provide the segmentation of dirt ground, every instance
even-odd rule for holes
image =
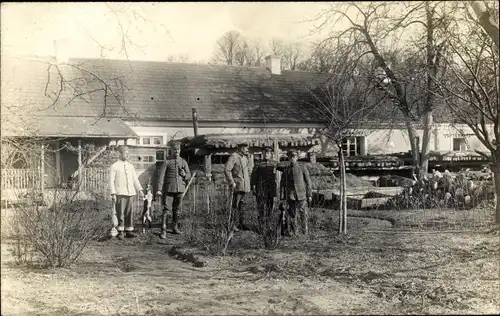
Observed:
[[[498,314],[500,310],[500,262],[498,230],[440,232],[435,230],[400,231],[384,220],[355,217],[349,219],[351,234],[342,238],[319,228],[314,230],[309,238],[285,239],[279,250],[263,250],[257,235],[252,232],[238,232],[226,257],[211,257],[202,250],[184,244],[182,237],[171,235],[165,240],[159,240],[156,229],[135,239],[96,241],[90,245],[79,262],[68,268],[49,270],[16,267],[10,250],[12,242],[3,237],[1,250],[2,258],[2,315],[155,315],[286,314],[302,315],[323,314]],[[173,245],[192,254],[205,265],[200,267],[174,257],[171,253]]]

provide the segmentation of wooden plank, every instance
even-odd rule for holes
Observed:
[[[385,197],[381,198],[365,198],[361,200],[361,208],[365,208],[375,206],[382,205],[386,203],[390,198],[388,197]]]

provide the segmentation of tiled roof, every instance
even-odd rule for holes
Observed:
[[[102,137],[113,138],[129,138],[137,136],[135,132],[125,123],[121,119],[113,118],[100,118],[100,119],[84,117],[45,117],[19,116],[9,119],[9,124],[2,124],[1,133],[2,137],[16,136],[21,137],[26,136],[53,137],[77,137],[98,138]]]
[[[216,65],[100,59],[73,59],[69,62],[77,67],[62,66],[49,68],[50,63],[56,62],[53,58],[15,58],[2,56],[1,65],[2,85],[1,89],[2,103],[2,113],[8,112],[27,116],[96,117],[104,116],[131,120],[192,121],[192,108],[197,108],[198,121],[281,123],[291,122],[312,123],[323,122],[326,118],[317,112],[315,104],[319,102],[312,91],[327,83],[329,74],[295,71],[284,71],[279,75],[273,75],[264,67],[236,67]],[[386,123],[403,122],[400,112],[386,104],[373,112],[368,119],[372,123]],[[442,110],[434,116],[435,123],[449,121],[447,110]],[[65,90],[59,96],[55,93],[60,90],[58,69],[68,81],[64,86]],[[102,82],[108,85],[106,99]],[[75,98],[78,92],[89,92],[79,97]],[[11,109],[5,111],[6,106]],[[58,102],[52,104],[58,98]]]
[[[45,116],[95,116],[104,115],[126,119],[191,121],[192,117],[192,108],[196,108],[199,121],[236,121],[281,122],[317,122],[322,120],[312,108],[311,103],[315,102],[314,97],[309,89],[325,82],[327,76],[308,72],[283,71],[281,75],[272,75],[266,68],[250,67],[235,67],[216,65],[98,59],[72,59],[69,63],[78,65],[82,70],[67,66],[58,67],[69,81],[65,86],[65,91],[59,96],[54,93],[60,90],[58,70],[53,66],[48,72],[49,64],[47,60],[7,59],[2,58],[2,107],[4,103],[24,105],[18,110]],[[80,91],[95,91],[89,95],[87,94],[68,103]],[[108,83],[108,96],[104,102],[104,86],[100,80]],[[59,101],[55,107],[50,104],[58,97]]]

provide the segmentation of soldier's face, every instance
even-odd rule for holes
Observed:
[[[178,157],[180,154],[180,148],[176,147],[173,148],[173,153],[175,157]]]
[[[129,151],[128,149],[124,149],[119,152],[119,158],[124,161],[126,161],[128,159],[129,155]]]
[[[294,154],[293,153],[290,157],[290,159],[292,163],[296,163],[298,160],[298,155]]]
[[[269,160],[273,159],[272,158],[272,153],[268,151],[265,151],[264,154],[264,159]]]
[[[240,151],[243,155],[248,155],[249,149],[248,151],[248,147],[242,147],[241,146]]]

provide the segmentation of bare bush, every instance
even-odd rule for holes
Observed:
[[[52,268],[68,266],[78,259],[89,242],[106,234],[105,212],[102,212],[101,200],[90,198],[83,198],[77,191],[54,191],[53,195],[47,198],[49,206],[41,205],[32,199],[26,199],[24,203],[18,204],[14,207],[12,220],[13,224],[12,238],[15,243],[13,253],[17,264],[32,264],[39,263]]]
[[[225,255],[230,242],[234,234],[234,228],[237,221],[237,214],[233,214],[231,202],[231,193],[227,186],[210,183],[200,176],[195,181],[192,186],[190,211],[185,215],[183,228],[188,242],[202,247],[211,253],[217,255]]]

